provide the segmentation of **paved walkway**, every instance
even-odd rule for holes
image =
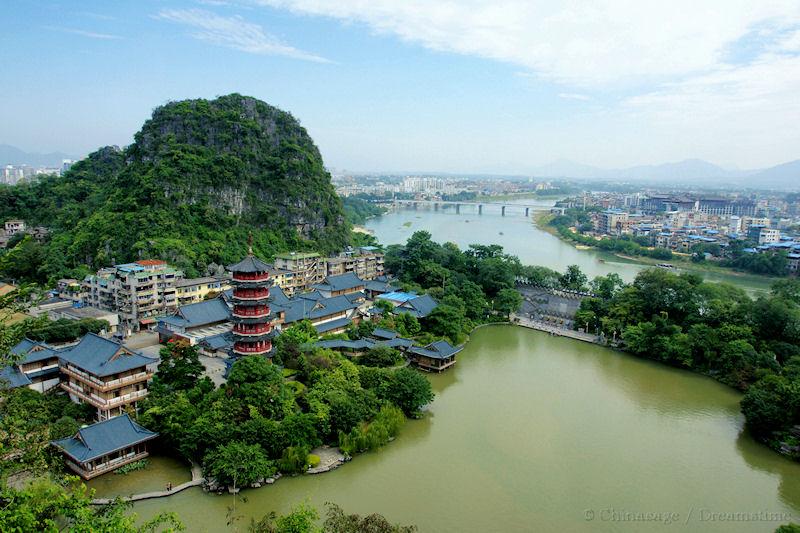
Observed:
[[[520,326],[545,332],[555,335],[562,336],[585,342],[602,345],[603,343],[596,335],[557,327],[544,322],[536,321],[528,318],[516,316],[511,316],[515,324]]]
[[[311,451],[311,453],[320,457],[320,462],[317,467],[309,469],[306,473],[310,474],[317,474],[329,471],[337,468],[344,462],[345,458],[344,456],[337,447],[322,446]]]
[[[191,468],[192,480],[173,487],[170,491],[165,490],[139,494],[130,496],[124,496],[120,498],[123,501],[130,502],[158,498],[170,496],[191,487],[202,485],[205,481],[202,475],[202,470],[199,465],[193,463]],[[92,500],[92,505],[107,505],[115,499],[101,498]]]

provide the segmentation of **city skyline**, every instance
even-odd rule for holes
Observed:
[[[435,6],[386,2],[279,0],[219,2],[206,0],[108,5],[87,1],[79,12],[56,4],[0,6],[8,27],[0,54],[14,83],[5,85],[0,141],[31,152],[62,151],[79,157],[105,144],[127,145],[153,108],[170,100],[238,92],[254,96],[295,114],[317,142],[328,166],[356,171],[424,170],[434,172],[523,173],[561,159],[609,169],[698,158],[729,168],[763,168],[797,159],[800,142],[794,126],[800,116],[800,6],[791,2],[752,7],[747,3],[653,6],[608,4],[603,7],[557,6],[526,2],[448,2]]]

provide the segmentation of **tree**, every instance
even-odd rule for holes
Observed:
[[[194,387],[205,370],[204,366],[199,360],[199,353],[197,347],[190,345],[188,341],[182,340],[170,340],[160,350],[160,362],[155,376],[159,382],[174,390],[187,390]]]
[[[281,370],[267,359],[259,356],[246,356],[238,359],[231,368],[226,386],[227,395],[238,400],[241,409],[255,410],[262,416],[272,419],[280,419],[291,412],[294,403],[293,394],[286,388]]]
[[[511,264],[503,259],[496,257],[490,257],[479,261],[478,265],[477,282],[483,289],[488,296],[495,296],[501,289],[513,288],[515,279],[514,269]]]
[[[219,446],[207,454],[203,463],[207,476],[214,478],[219,484],[234,485],[238,487],[246,487],[262,479],[272,476],[276,471],[274,464],[269,460],[261,447],[256,444],[250,445],[235,441]]]
[[[344,510],[332,503],[326,503],[326,519],[324,523],[324,531],[327,533],[412,533],[418,530],[415,526],[405,526],[393,525],[384,517],[377,513],[362,517],[356,514],[345,514]]]
[[[429,331],[435,335],[449,338],[451,342],[456,343],[460,341],[464,331],[464,311],[451,305],[439,304],[425,319],[425,323]]]
[[[494,301],[494,305],[495,311],[507,317],[512,313],[517,312],[522,304],[522,297],[518,291],[514,289],[501,289]]]
[[[579,265],[569,265],[565,273],[560,276],[559,282],[563,288],[576,291],[581,291],[585,289],[588,278],[580,269]]]
[[[408,337],[418,335],[421,329],[420,323],[416,317],[407,312],[397,314],[394,318],[394,323],[397,330],[400,335]]]
[[[608,300],[614,297],[618,291],[624,287],[624,283],[621,277],[616,273],[611,273],[606,276],[597,276],[591,283],[591,290],[596,296],[605,300]]]
[[[387,399],[399,407],[409,416],[416,415],[423,406],[431,402],[434,397],[430,382],[423,376],[414,370],[407,368],[402,368],[393,373],[389,382],[386,393]]]
[[[12,248],[0,257],[0,275],[6,278],[20,281],[37,282],[42,283],[47,281],[47,276],[39,269],[45,259],[45,252],[42,246],[31,235],[27,235]]]
[[[163,513],[137,527],[137,515],[124,513],[130,505],[118,500],[103,506],[93,506],[89,494],[84,484],[79,482],[76,478],[68,478],[66,487],[48,479],[38,479],[22,490],[7,487],[0,489],[0,531],[13,532],[44,531],[50,533],[62,531],[76,531],[106,533],[139,533],[159,531],[183,531],[184,527],[175,513]]]
[[[741,409],[745,417],[748,428],[759,438],[770,438],[773,432],[785,430],[792,425],[800,422],[800,381],[791,382],[783,376],[768,375],[757,382],[748,389],[741,402]]]
[[[357,360],[358,364],[366,366],[383,367],[388,367],[396,365],[402,360],[402,356],[397,350],[384,346],[377,346],[370,349],[360,357]]]

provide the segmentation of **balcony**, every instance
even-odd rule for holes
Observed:
[[[87,383],[101,391],[105,392],[127,385],[142,381],[146,381],[152,377],[153,373],[145,371],[113,380],[105,381],[101,380],[70,365],[61,366],[61,371],[66,374],[74,377],[79,380]]]
[[[254,347],[242,345],[234,345],[233,352],[242,355],[255,355],[268,353],[272,348],[271,343],[266,343],[265,345],[258,347]]]
[[[258,281],[268,281],[270,277],[268,272],[258,273],[242,273],[238,272],[233,274],[233,281],[243,281],[247,282]]]
[[[64,462],[84,479],[89,479],[111,471],[124,465],[133,462],[149,457],[149,453],[145,451],[137,453],[133,451],[125,455],[100,464],[89,470],[85,469],[81,466],[68,459]]]
[[[270,309],[267,307],[252,309],[254,308],[237,308],[235,307],[232,313],[232,317],[245,318],[268,318],[270,314]]]
[[[233,297],[235,300],[250,301],[255,301],[267,299],[270,297],[270,293],[269,289],[255,290],[251,290],[238,288],[233,291]]]
[[[60,384],[62,389],[78,397],[82,400],[102,410],[107,410],[117,406],[127,404],[142,398],[148,394],[148,390],[144,389],[136,391],[120,396],[108,399],[103,398],[93,393],[86,391],[72,383],[66,382]]]

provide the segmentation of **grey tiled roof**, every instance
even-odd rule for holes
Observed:
[[[446,359],[456,354],[461,351],[462,347],[454,347],[448,341],[441,340],[430,344],[423,348],[415,347],[410,347],[409,352],[416,354],[438,359]]]
[[[381,328],[377,328],[372,331],[372,336],[379,338],[388,339],[392,339],[398,337],[398,333],[392,330],[385,329]]]
[[[221,333],[223,334],[214,335],[206,338],[201,341],[201,344],[207,346],[213,350],[218,350],[233,346],[233,341],[232,337],[230,333]]]
[[[394,312],[407,312],[418,318],[424,318],[434,310],[438,305],[436,301],[429,295],[422,295],[407,301],[396,308]]]
[[[323,283],[313,287],[324,290],[337,291],[346,290],[365,285],[366,282],[362,280],[354,273],[350,272],[345,274],[330,276],[326,277]]]
[[[179,307],[175,315],[158,318],[160,323],[181,327],[190,328],[200,327],[216,323],[228,321],[231,317],[231,311],[222,295],[210,300],[189,304]]]
[[[338,349],[354,349],[358,350],[371,348],[375,345],[375,341],[368,339],[347,340],[339,339],[334,339],[330,340],[325,340],[315,343],[315,346],[323,348]]]
[[[285,312],[284,323],[291,323],[306,319],[312,320],[358,308],[358,303],[352,302],[344,296],[338,296],[330,298],[323,298],[315,301],[302,298],[293,298],[284,305],[272,305],[274,311],[281,311]]]
[[[342,318],[331,321],[322,323],[314,326],[317,332],[321,334],[330,331],[343,327],[350,325],[352,322],[350,318]]]
[[[78,368],[96,376],[103,377],[145,366],[154,363],[157,359],[150,358],[124,348],[118,343],[104,338],[92,333],[89,333],[83,337],[79,343],[68,350],[59,353],[60,358]]]
[[[139,425],[128,417],[128,413],[81,429],[75,436],[51,442],[79,463],[84,463],[121,449],[155,438],[159,435]]]
[[[4,385],[10,388],[15,388],[27,386],[31,384],[31,380],[14,365],[11,365],[0,369],[0,389]]]
[[[229,320],[231,312],[228,306],[222,298],[218,297],[213,299],[183,306],[178,309],[177,314],[183,318],[186,322],[186,327],[197,327],[218,322],[223,322]]]
[[[49,359],[57,356],[58,352],[43,343],[38,342],[25,338],[11,349],[11,353],[18,356],[23,355],[23,357],[19,360],[18,364],[31,363]]]
[[[238,263],[228,266],[227,269],[232,272],[252,273],[259,272],[267,272],[273,267],[252,255],[249,255]]]
[[[24,338],[23,340],[18,343],[18,344],[11,348],[11,353],[15,355],[19,355],[24,354],[31,350],[34,347],[38,345],[38,343],[28,338]]]

